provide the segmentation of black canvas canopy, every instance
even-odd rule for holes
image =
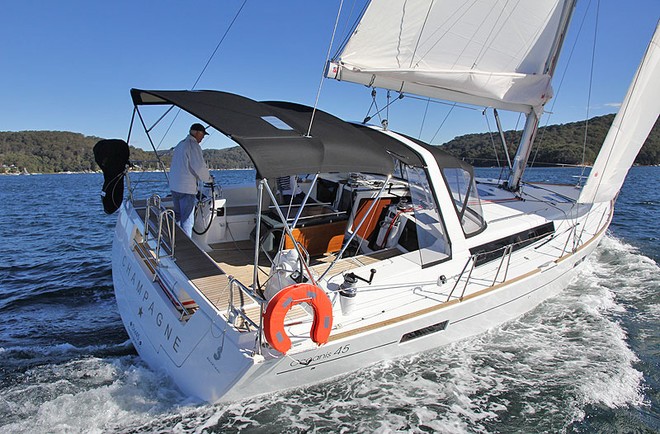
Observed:
[[[361,172],[387,175],[394,171],[394,157],[412,166],[423,166],[424,162],[418,154],[406,145],[387,135],[352,124],[319,110],[314,113],[314,120],[310,135],[307,134],[313,109],[307,106],[286,102],[260,102],[231,93],[210,90],[194,91],[167,91],[131,89],[131,95],[135,106],[146,105],[174,105],[191,114],[229,137],[240,145],[253,161],[259,177],[269,178],[295,174],[303,174],[321,172]]]

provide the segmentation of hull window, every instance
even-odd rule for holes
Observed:
[[[511,246],[512,251],[516,251],[537,241],[547,236],[554,234],[555,229],[554,224],[552,222],[508,236],[470,249],[470,253],[477,256],[475,267],[499,258],[505,254],[507,246]]]
[[[404,334],[399,342],[402,343],[428,335],[437,332],[445,330],[448,324],[448,320],[423,328]]]

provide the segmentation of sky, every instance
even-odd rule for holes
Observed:
[[[318,107],[346,120],[363,120],[372,101],[370,90],[363,86],[321,78],[341,0],[182,0],[46,1],[22,0],[3,3],[0,31],[0,131],[47,130],[70,131],[103,138],[127,138],[133,108],[129,93],[130,88],[157,89],[212,89],[232,92],[258,100],[283,100],[313,106],[322,83]],[[660,0],[583,0],[578,3],[554,79],[555,98],[548,103],[541,125],[571,122],[617,111],[660,17]],[[489,126],[479,108],[451,110],[448,104],[426,102],[416,98],[405,98],[392,105],[387,116],[390,128],[439,145],[459,135],[487,131]],[[192,120],[187,114],[171,112],[152,130],[156,147],[167,150],[184,137]],[[335,52],[365,0],[345,0],[331,55]],[[202,144],[206,149],[234,146],[224,135],[214,131]],[[501,114],[505,130],[522,127],[523,122],[517,114]],[[150,148],[144,136],[134,133],[131,145]],[[149,127],[164,113],[161,107],[159,112],[144,113]],[[378,106],[386,105],[386,92],[378,90]],[[491,116],[490,129],[495,129]]]

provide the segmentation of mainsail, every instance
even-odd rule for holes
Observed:
[[[660,113],[660,23],[659,23],[633,81],[607,135],[584,188],[579,197],[579,203],[592,203],[609,201],[615,198],[622,186],[629,169],[651,130],[656,122]]]
[[[332,78],[424,96],[527,113],[539,110],[552,96],[550,79],[565,27],[574,2],[570,0],[544,0],[509,2],[497,0],[418,0],[398,1],[374,0],[369,5],[355,31],[338,56],[330,63],[327,74]]]

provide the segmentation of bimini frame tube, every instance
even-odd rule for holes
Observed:
[[[257,206],[257,213],[255,233],[255,242],[254,259],[253,282],[253,291],[257,292],[258,286],[258,282],[259,256],[261,247],[260,242],[260,236],[261,216],[262,208],[263,190],[263,186],[262,182],[259,182],[257,187],[258,191]]]
[[[320,174],[317,172],[308,191],[305,196],[295,217],[291,226],[291,230],[295,229],[298,222],[301,216],[305,206],[306,205],[316,183]],[[282,250],[284,245],[284,237],[280,240],[279,250]],[[289,207],[290,209],[291,204],[290,202]],[[292,201],[294,196],[292,195]],[[287,210],[287,216],[289,213]]]
[[[373,210],[385,189],[387,187],[392,176],[388,175],[386,179],[374,200],[365,214],[349,238],[344,244],[341,250],[332,262],[319,278],[318,281],[322,280],[325,276],[332,268],[337,261],[341,258],[343,254],[357,234],[358,231],[364,223]]]
[[[150,135],[151,129],[148,128],[145,122],[139,109],[135,106],[138,116],[154,152],[158,162],[159,162],[161,169],[165,176],[169,185],[169,177],[164,165],[161,159],[157,149]]]
[[[287,223],[287,220],[283,214],[271,189],[267,182],[266,178],[262,178],[261,184],[266,187],[266,191],[270,197],[271,201],[275,204],[275,209],[277,213],[283,224],[283,227],[286,233],[286,235],[290,237],[293,242],[294,247],[300,258],[304,257],[303,256],[298,244],[296,241],[291,229]],[[316,281],[313,276],[306,262],[307,261],[301,261],[304,267],[306,272],[312,283],[312,284],[317,285]],[[258,239],[257,242],[258,245]]]
[[[317,181],[320,173],[316,173],[312,181],[312,183],[302,202],[298,211],[291,226],[292,229],[296,229],[295,228],[305,206]]]

